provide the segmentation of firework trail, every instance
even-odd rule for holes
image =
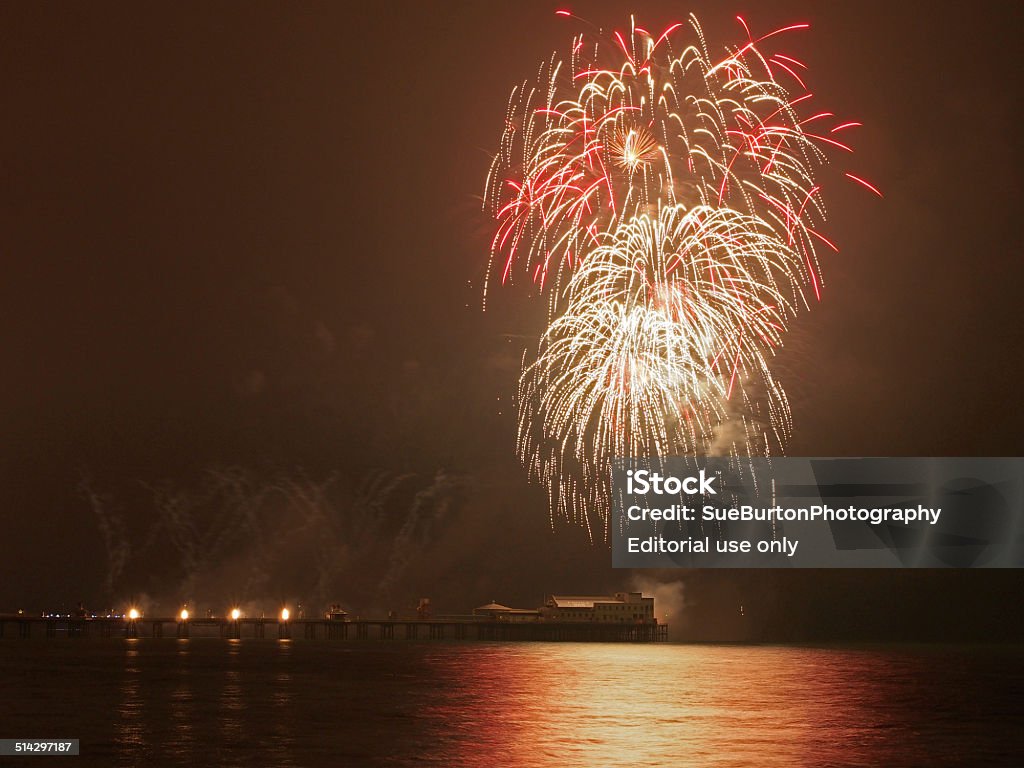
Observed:
[[[123,517],[114,508],[110,497],[96,490],[90,477],[83,475],[79,484],[79,491],[88,501],[94,513],[107,555],[107,567],[103,587],[103,597],[107,600],[112,599],[117,582],[123,572],[131,554],[131,547]]]
[[[107,598],[114,601],[123,590],[126,576],[134,583],[150,578],[162,605],[199,607],[198,600],[225,600],[265,605],[288,595],[312,607],[342,601],[351,608],[373,610],[409,603],[420,591],[409,579],[411,566],[421,554],[450,534],[462,498],[463,478],[441,471],[432,476],[378,471],[357,479],[334,475],[318,479],[301,472],[265,478],[261,473],[240,467],[209,468],[194,485],[142,483],[156,521],[132,540],[117,507],[115,494],[98,492],[87,477],[80,483],[83,496],[91,504],[110,559],[105,586]]]
[[[541,66],[536,80],[514,88],[506,115],[506,128],[486,182],[485,207],[496,221],[484,298],[498,274],[502,283],[526,276],[547,299],[550,325],[519,381],[519,453],[532,478],[546,486],[553,511],[588,526],[608,522],[610,461],[613,456],[746,455],[780,451],[790,428],[786,396],[771,376],[769,364],[791,319],[822,292],[817,247],[836,248],[819,230],[826,213],[812,172],[826,161],[826,150],[851,151],[839,137],[860,123],[838,121],[831,112],[811,112],[802,61],[762,50],[761,43],[807,25],[793,25],[755,39],[740,18],[747,41],[713,58],[696,18],[690,17],[688,43],[677,52],[672,45],[685,25],[676,23],[656,36],[632,23],[629,33],[575,37],[568,60],[554,56]],[[869,183],[849,173],[847,177],[877,193]]]

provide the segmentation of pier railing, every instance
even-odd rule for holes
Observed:
[[[172,618],[75,618],[33,617],[20,616],[0,616],[0,639],[59,638],[189,638],[343,640],[567,641],[576,642],[654,642],[667,640],[668,625],[653,623],[568,622],[540,620],[530,621],[508,621],[478,617],[444,617],[417,619],[356,619],[352,620],[255,618],[197,618],[184,620]]]

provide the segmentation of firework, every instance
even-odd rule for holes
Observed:
[[[837,121],[830,112],[810,112],[801,61],[783,54],[763,52],[761,44],[780,33],[806,27],[798,24],[756,39],[746,30],[746,42],[712,57],[696,18],[691,17],[686,45],[674,47],[684,25],[676,23],[657,36],[633,24],[628,34],[576,36],[567,60],[553,57],[542,66],[536,81],[516,87],[509,102],[505,130],[487,180],[484,203],[496,222],[487,285],[527,277],[547,297],[550,323],[535,360],[524,368],[519,387],[519,454],[532,476],[547,486],[553,511],[588,525],[606,519],[610,457],[762,453],[781,448],[790,425],[785,395],[771,376],[769,364],[791,318],[821,292],[817,246],[835,247],[818,230],[826,213],[812,172],[826,160],[826,150],[850,151],[838,137],[859,123]],[[856,175],[848,178],[876,191]]]
[[[806,279],[799,254],[758,219],[727,209],[675,207],[663,209],[656,217],[642,215],[621,224],[587,258],[567,286],[568,304],[544,335],[537,359],[524,370],[519,386],[519,451],[534,478],[548,486],[553,509],[589,525],[589,513],[607,511],[606,481],[612,456],[652,456],[708,454],[721,439],[721,425],[738,418],[743,426],[743,446],[780,446],[788,429],[788,410],[784,396],[770,375],[768,361],[780,342],[786,321],[802,303]],[[763,395],[764,405],[748,396],[755,390]]]

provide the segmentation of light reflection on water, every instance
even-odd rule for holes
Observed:
[[[912,764],[927,757],[935,747],[928,739],[939,729],[930,703],[919,698],[926,683],[915,679],[914,659],[888,658],[876,654],[785,648],[690,648],[670,655],[658,646],[633,647],[626,655],[617,646],[599,645],[577,649],[557,648],[547,655],[532,654],[528,648],[512,648],[480,659],[480,664],[467,668],[460,661],[445,657],[439,663],[464,678],[462,697],[450,697],[432,713],[438,733],[443,722],[457,722],[457,730],[447,732],[450,747],[473,741],[476,755],[463,755],[464,764],[484,766],[501,759],[523,766],[572,765],[749,765],[772,766],[843,764],[853,765]],[[942,762],[943,755],[933,755],[926,763]],[[960,695],[949,689],[947,698]]]
[[[119,705],[117,709],[117,743],[122,747],[120,754],[123,759],[132,760],[139,758],[146,743],[146,736],[143,705],[144,700],[141,694],[141,677],[139,640],[129,638],[124,645],[124,657],[119,686]]]
[[[275,659],[274,684],[271,691],[274,721],[270,731],[269,762],[274,765],[285,766],[295,766],[294,752],[297,745],[294,736],[296,729],[291,667],[292,663],[292,645],[290,640],[280,640],[278,646],[278,653]]]
[[[227,641],[226,661],[219,693],[219,727],[218,742],[228,754],[244,742],[246,699],[243,693],[242,674],[240,669],[241,639],[231,639]]]
[[[195,743],[193,720],[194,700],[191,682],[191,668],[189,661],[190,644],[188,639],[177,639],[173,672],[174,685],[170,695],[170,717],[172,738],[178,752],[183,758],[190,758],[194,755]]]
[[[140,639],[0,643],[0,676],[9,683],[0,703],[1,736],[65,736],[82,739],[78,765],[461,765],[473,767],[644,766],[997,765],[1024,765],[1024,650],[1011,648],[947,647],[827,648],[592,644],[359,643]]]

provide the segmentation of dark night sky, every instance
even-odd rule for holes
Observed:
[[[106,555],[78,481],[84,474],[121,504],[130,529],[144,533],[155,517],[140,483],[196,486],[208,466],[244,466],[258,478],[302,471],[319,478],[334,470],[355,478],[377,469],[431,476],[440,468],[469,480],[459,519],[432,547],[450,561],[422,578],[459,611],[478,601],[530,602],[538,593],[622,586],[627,576],[610,571],[610,554],[572,530],[549,531],[544,502],[514,462],[510,396],[517,359],[502,334],[537,334],[544,311],[515,289],[497,298],[495,312],[479,312],[489,226],[478,203],[509,91],[579,28],[546,3],[405,3],[354,11],[339,4],[176,6],[9,4],[0,9],[0,94],[3,100],[0,338],[6,362],[0,384],[4,439],[0,461],[0,609],[125,596],[141,588],[123,582],[111,597],[102,593]],[[824,259],[825,301],[800,319],[779,365],[796,420],[790,455],[1018,455],[1022,454],[1020,248],[1021,6],[945,4],[920,13],[912,3],[656,3],[638,4],[637,18],[652,28],[696,12],[710,39],[734,43],[742,33],[731,16],[741,12],[757,31],[809,20],[813,30],[791,36],[783,46],[807,59],[816,102],[862,122],[851,166],[885,190],[882,202],[849,183],[828,189],[829,235],[843,250]],[[687,604],[706,626],[727,627],[736,601],[752,602],[797,636],[829,636],[858,619],[896,635],[950,636],[950,626],[1006,627],[1002,609],[1023,585],[1018,573],[685,574]],[[627,5],[581,2],[569,8],[603,26],[628,24]]]

